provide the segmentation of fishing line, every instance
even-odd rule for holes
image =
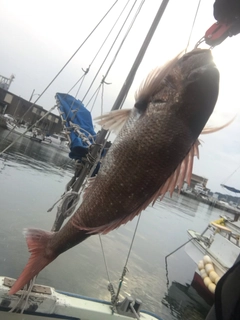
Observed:
[[[192,36],[192,34],[195,24],[199,9],[201,2],[201,0],[199,0],[197,8],[193,22],[189,36],[186,48],[185,49],[185,53],[186,53],[189,46],[190,41]]]

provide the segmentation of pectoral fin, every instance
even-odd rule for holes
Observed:
[[[230,121],[221,126],[217,127],[215,127],[205,126],[201,133],[202,134],[207,134],[219,131],[226,127],[230,124],[235,120],[236,116],[234,116]]]
[[[97,120],[96,122],[104,128],[102,129],[111,130],[109,131],[119,132],[125,123],[128,119],[132,110],[133,109],[119,109],[121,110],[112,111],[108,113],[98,117],[93,120]]]

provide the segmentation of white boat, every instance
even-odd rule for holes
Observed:
[[[52,146],[57,147],[65,151],[69,152],[69,145],[67,140],[63,135],[59,134],[52,134],[54,135],[43,136],[41,142],[42,143],[46,144],[50,144]]]
[[[12,127],[18,127],[16,123],[16,120],[9,114],[3,114],[0,116],[1,120],[1,126],[5,128],[10,130],[14,128]]]
[[[4,119],[6,119],[6,128],[11,131],[18,134],[25,134],[23,135],[33,140],[42,143],[54,146],[54,147],[58,147],[63,150],[69,153],[69,149],[67,139],[65,138],[61,135],[55,134],[50,136],[46,136],[38,129],[33,127],[32,131],[27,131],[27,128],[28,129],[26,125],[18,125],[13,117],[9,115],[3,115]]]
[[[204,283],[205,276],[209,277],[209,273],[201,273],[201,262],[205,255],[209,257],[212,263],[213,269],[217,274],[220,279],[235,262],[240,253],[239,238],[240,240],[240,229],[239,222],[232,222],[228,217],[221,217],[220,219],[210,222],[206,229],[201,233],[191,230],[187,230],[190,241],[185,246],[185,251],[198,266],[195,271],[193,283],[197,290],[201,291],[203,295],[209,295],[208,282]]]
[[[23,134],[27,129],[28,128],[24,125],[18,125],[11,121],[7,122],[7,129],[19,134]],[[26,137],[30,137],[33,136],[33,133],[29,131],[28,131],[24,134]]]
[[[86,297],[70,293],[58,291],[51,287],[39,285],[34,285],[33,289],[27,300],[26,304],[24,308],[27,314],[22,315],[5,312],[16,307],[19,303],[19,298],[24,291],[20,291],[12,297],[8,295],[9,288],[11,287],[15,280],[10,278],[0,277],[0,319],[27,319],[51,319],[75,319],[96,320],[119,319],[127,320],[134,318],[146,320],[152,320],[161,319],[161,318],[146,311],[139,311],[142,305],[142,301],[128,297],[116,307],[116,310],[112,309],[110,302]]]

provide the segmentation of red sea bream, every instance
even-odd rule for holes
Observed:
[[[53,233],[35,229],[27,229],[25,235],[31,256],[24,270],[8,294],[13,294],[19,290],[32,278],[59,255],[65,251],[80,243],[91,235],[100,233],[105,234],[132,219],[159,197],[168,192],[172,193],[176,186],[181,187],[184,180],[190,182],[194,155],[198,156],[198,138],[213,111],[218,96],[219,82],[219,73],[213,61],[211,51],[198,49],[172,60],[162,68],[151,72],[136,94],[136,102],[133,108],[129,110],[124,109],[112,112],[101,118],[100,123],[106,128],[115,129],[121,125],[123,125],[115,141],[108,152],[97,176],[90,184],[80,207],[59,232]]]

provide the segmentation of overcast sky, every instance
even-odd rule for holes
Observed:
[[[46,87],[83,41],[115,0],[64,0],[0,0],[0,75],[8,77],[13,73],[16,77],[10,88],[11,92],[28,100],[35,89],[34,101]],[[151,69],[166,62],[186,47],[198,3],[198,0],[170,0],[166,11],[162,19],[140,67],[128,96],[125,107],[132,107],[134,103],[134,92]],[[201,137],[203,142],[200,151],[200,160],[195,160],[194,173],[201,175],[209,179],[208,185],[213,191],[228,192],[220,187],[220,183],[225,183],[240,189],[240,171],[237,170],[240,165],[240,119],[237,115],[236,121],[227,128],[217,133]],[[239,96],[240,87],[239,80],[240,64],[239,60],[240,52],[240,35],[228,39],[212,51],[221,76],[220,92],[214,115],[210,121],[211,124],[221,125],[237,114],[240,107]],[[106,80],[112,85],[106,85],[104,91],[104,113],[110,110],[119,90],[125,79],[144,38],[161,2],[156,0],[146,0],[136,22]],[[82,70],[87,68],[127,0],[119,0],[113,11],[86,43],[62,73],[44,95],[38,103],[46,109],[50,109],[55,103],[54,97],[56,92],[68,92],[82,75]],[[196,22],[191,39],[189,50],[193,48],[196,42],[203,36],[205,32],[214,22],[212,7],[214,0],[202,0]],[[82,99],[106,54],[106,49],[100,54],[92,66],[77,97]],[[104,65],[92,89],[84,102],[87,103],[93,93],[99,85],[102,77],[110,64],[115,53],[116,48]],[[93,117],[100,115],[100,96],[93,110]],[[116,30],[106,43],[108,49],[116,35]],[[77,86],[70,94],[76,96]],[[227,179],[235,171],[232,177]]]

